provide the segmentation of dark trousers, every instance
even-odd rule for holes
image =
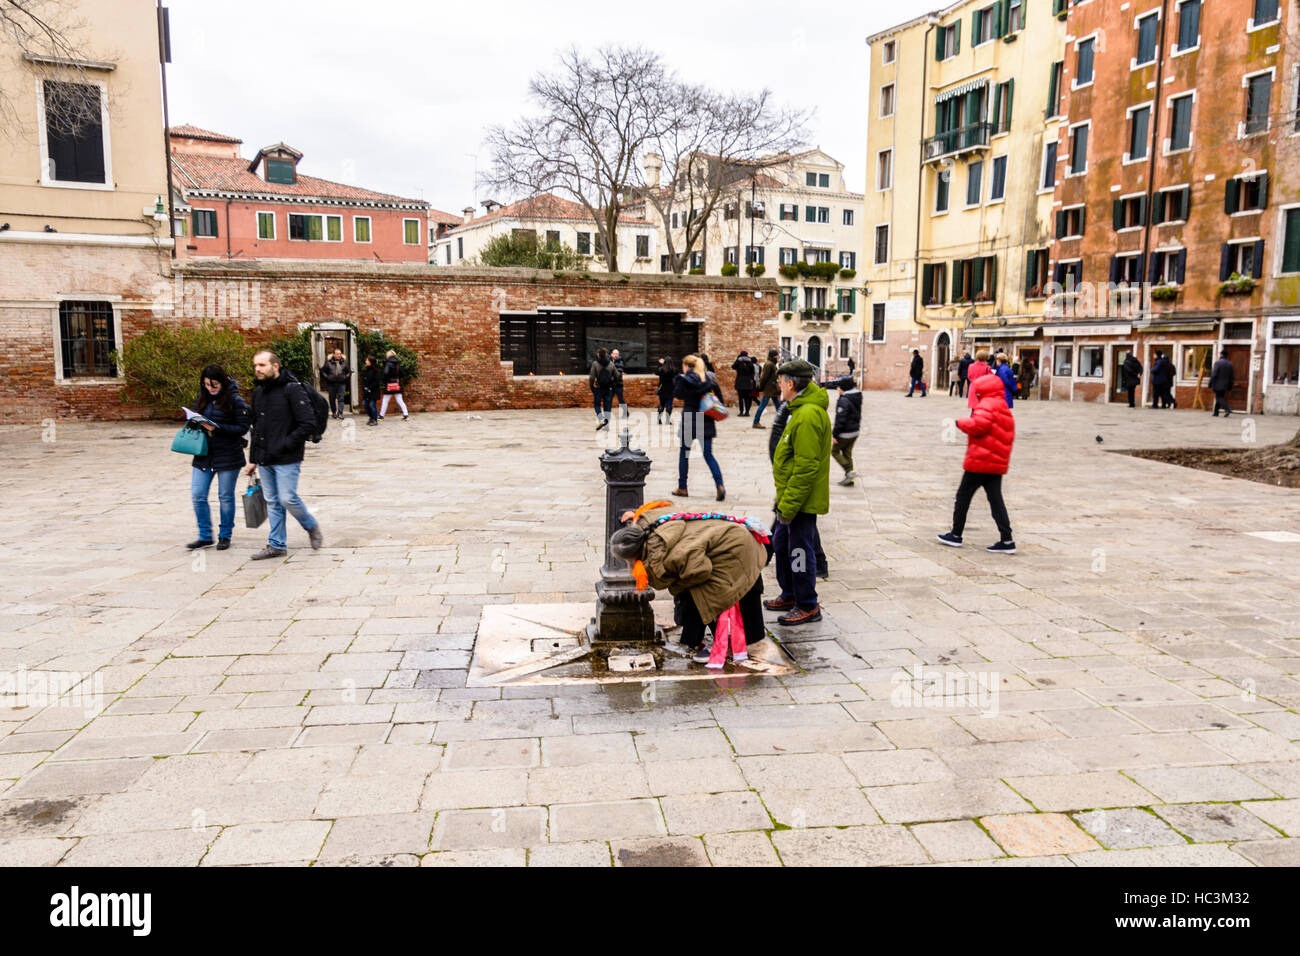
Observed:
[[[788,525],[777,522],[772,538],[777,576],[781,589],[780,597],[785,600],[793,600],[801,610],[814,610],[819,606],[816,585],[818,538],[816,515],[800,511]]]
[[[916,388],[920,388],[923,396],[927,394],[927,387],[924,381],[920,378],[912,378],[910,381],[910,386],[908,394],[906,395],[911,396]]]
[[[712,445],[713,439],[700,437],[696,439],[701,443],[703,456],[713,478],[715,485],[723,486],[723,478],[720,468],[712,452]],[[687,485],[691,447],[685,446],[679,449],[679,489],[686,489]],[[682,414],[691,414],[686,412]]]
[[[750,392],[746,390],[738,390],[739,415],[747,417],[753,404],[753,400],[750,396]]]
[[[842,467],[846,474],[854,472],[854,465],[852,457],[852,450],[857,440],[856,436],[852,438],[842,438],[833,442],[831,450],[831,456],[836,463]]]
[[[1165,408],[1172,407],[1176,404],[1171,392],[1171,385],[1167,384],[1154,385],[1154,392],[1153,407]]]
[[[613,392],[614,397],[616,397],[623,416],[629,416],[629,414],[622,384],[614,387]]]
[[[364,405],[370,421],[377,421],[379,411],[376,398],[364,398]]]
[[[658,395],[658,415],[667,414],[671,419],[671,414],[673,399],[671,395]]]
[[[824,552],[820,538],[819,529],[814,528],[814,549],[817,563],[816,570],[817,575],[828,574],[828,566],[826,556]]]
[[[598,387],[593,389],[593,405],[597,418],[601,420],[608,420],[611,411],[613,394],[613,387]]]
[[[1135,384],[1129,386],[1127,390],[1128,392],[1128,406],[1134,409],[1138,386]]]
[[[704,623],[688,590],[674,597],[674,621],[681,626],[680,644],[697,647],[704,641],[706,626],[711,629],[716,628],[716,620]],[[766,635],[763,617],[762,599],[763,584],[761,574],[749,590],[738,602],[745,631],[746,644],[751,644],[763,639]]]
[[[331,414],[342,415],[346,409],[344,397],[347,386],[345,382],[336,384],[332,383],[328,385],[328,394]]]
[[[970,504],[976,490],[983,487],[989,502],[993,518],[998,528],[1001,542],[1013,540],[1009,518],[1001,492],[1002,475],[980,473],[965,471],[957,492],[954,507],[952,533],[958,537],[962,536]]]
[[[1213,414],[1217,416],[1221,407],[1226,413],[1231,414],[1231,409],[1226,400],[1226,391],[1214,391],[1215,399],[1213,410]]]

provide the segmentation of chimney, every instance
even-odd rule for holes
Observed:
[[[474,213],[474,207],[472,206],[462,208],[464,224],[472,221]]]
[[[646,186],[649,188],[659,188],[660,178],[663,163],[663,159],[661,155],[654,153],[646,153],[644,160],[644,170]]]

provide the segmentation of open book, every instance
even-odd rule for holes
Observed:
[[[201,414],[195,412],[187,407],[183,407],[182,409],[186,416],[187,424],[192,423],[198,426],[205,424],[216,424],[209,419]]]

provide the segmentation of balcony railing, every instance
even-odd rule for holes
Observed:
[[[950,130],[924,140],[923,155],[926,162],[937,160],[943,157],[975,149],[987,148],[992,130],[992,123],[982,122]]]

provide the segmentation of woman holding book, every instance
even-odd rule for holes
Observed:
[[[243,437],[250,428],[250,410],[239,394],[237,384],[219,365],[207,365],[202,372],[194,409],[200,417],[193,420],[208,433],[208,454],[193,457],[191,495],[198,526],[198,538],[187,546],[191,549],[208,547],[214,544],[209,501],[209,492],[213,478],[218,479],[219,525],[216,543],[219,551],[229,548],[235,517],[235,496],[237,477],[245,462]]]

